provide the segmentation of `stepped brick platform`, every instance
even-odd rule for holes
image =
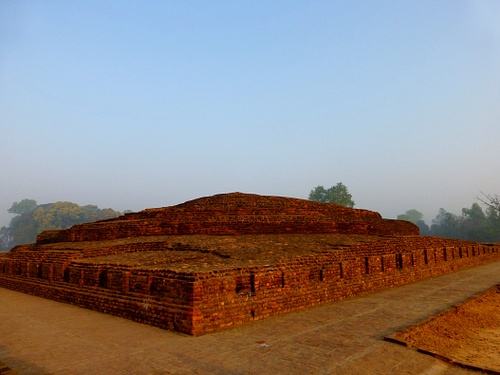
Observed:
[[[417,227],[409,222],[383,219],[378,213],[299,199],[232,193],[197,199],[176,206],[146,210],[112,219],[74,226],[67,230],[41,232],[35,244],[21,245],[0,256],[0,286],[107,313],[187,334],[198,335],[300,309],[460,270],[500,259],[500,246],[465,241],[419,236]]]

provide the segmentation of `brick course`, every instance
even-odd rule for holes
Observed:
[[[193,335],[198,335],[316,305],[448,273],[500,259],[500,247],[465,241],[419,236],[417,227],[408,222],[382,219],[378,213],[297,199],[233,193],[198,199],[177,206],[147,210],[114,219],[75,226],[66,230],[45,232],[39,235],[36,244],[22,245],[0,256],[0,286],[115,315],[152,325]]]

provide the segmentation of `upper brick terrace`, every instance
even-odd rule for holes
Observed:
[[[161,208],[149,209],[136,213],[127,214],[118,218],[86,224],[76,225],[69,229],[57,231],[47,231],[38,236],[37,243],[45,243],[83,241],[98,241],[129,237],[160,235],[190,235],[194,234],[213,235],[274,234],[292,233],[303,234],[333,233],[379,235],[419,235],[418,227],[406,221],[383,219],[380,214],[368,210],[354,209],[332,204],[327,204],[300,199],[237,193],[231,193],[196,199],[176,206]]]

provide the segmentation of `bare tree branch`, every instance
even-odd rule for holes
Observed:
[[[500,197],[497,195],[486,194],[480,191],[483,196],[483,198],[477,197],[475,198],[477,199],[484,204],[500,212]]]

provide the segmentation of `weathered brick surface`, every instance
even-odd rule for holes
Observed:
[[[37,243],[47,243],[77,241],[99,241],[119,238],[143,236],[204,234],[209,235],[273,234],[282,233],[299,233],[306,234],[329,233],[390,235],[418,235],[418,227],[405,221],[383,219],[377,212],[350,208],[300,199],[262,196],[237,193],[232,193],[197,199],[173,207],[150,209],[137,213],[128,214],[117,218],[86,224],[76,225],[66,230],[42,232],[38,237]]]
[[[419,236],[413,223],[382,219],[378,213],[295,199],[257,196],[236,193],[199,199],[174,207],[148,210],[116,219],[76,226],[66,230],[41,233],[36,244],[18,246],[0,257],[0,286],[96,310],[164,328],[195,335],[202,334],[320,304],[411,282],[498,260],[500,256],[499,246],[463,241]]]

